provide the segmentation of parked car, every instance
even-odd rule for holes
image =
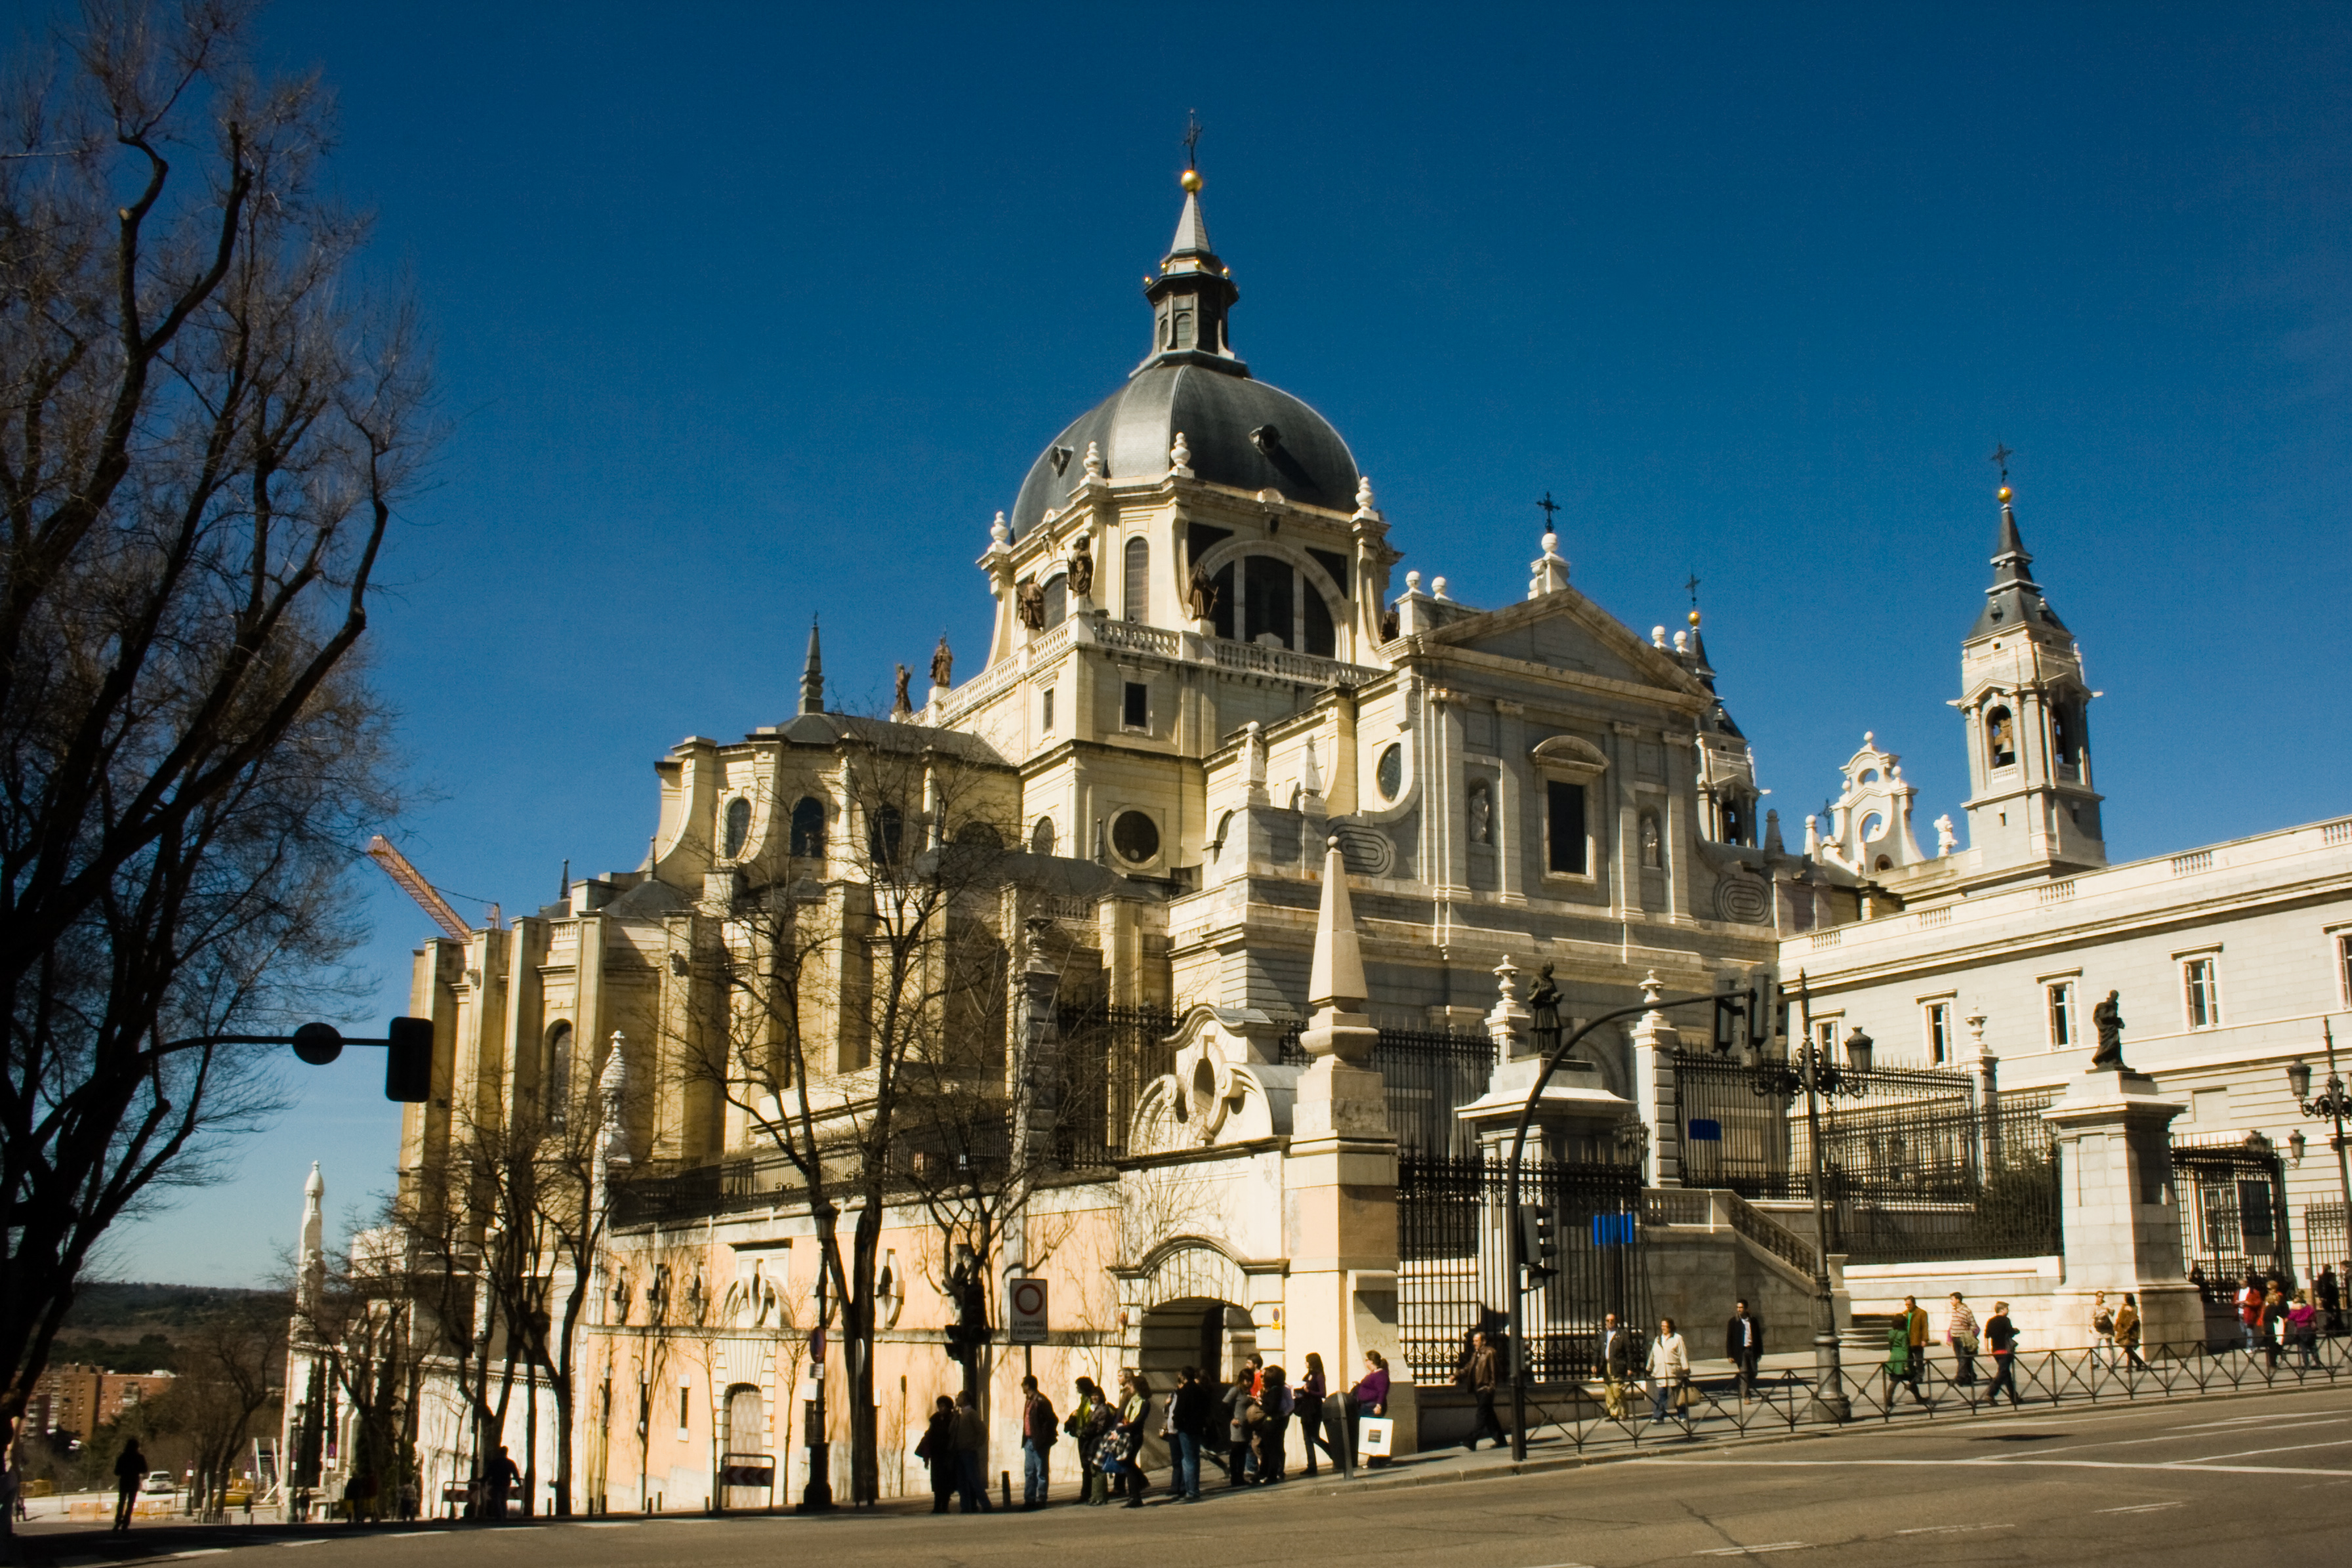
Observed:
[[[142,1492],[147,1494],[174,1494],[178,1489],[176,1479],[171,1471],[159,1469],[149,1472],[141,1487]]]

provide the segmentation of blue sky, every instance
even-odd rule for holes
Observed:
[[[1696,571],[1723,689],[1794,832],[1867,728],[1901,754],[1930,819],[1963,795],[1956,652],[1989,578],[1995,440],[2015,447],[2019,516],[2042,583],[2085,650],[2111,854],[2132,858],[2352,810],[2344,686],[2352,550],[2352,10],[2161,6],[929,7],[281,5],[262,24],[273,58],[323,70],[342,103],[341,186],[379,215],[374,266],[411,276],[436,332],[448,441],[433,488],[404,518],[370,635],[421,802],[396,836],[436,883],[518,910],[553,897],[559,874],[634,867],[655,822],[654,759],[684,734],[736,735],[790,710],[809,616],[821,611],[838,701],[876,704],[946,629],[968,675],[984,648],[988,601],[973,560],[1038,448],[1122,379],[1147,344],[1139,283],[1173,229],[1185,111],[1198,109],[1211,232],[1242,289],[1233,338],[1257,374],[1322,409],[1373,480],[1407,562],[1487,605],[1519,596],[1549,490],[1578,586],[1638,629],[1676,617]],[[322,1159],[337,1212],[384,1184],[397,1132],[370,1057],[302,1077],[299,1106],[242,1152],[236,1177],[115,1238],[118,1276],[227,1283],[259,1279],[293,1234],[308,1162]],[[405,1009],[408,952],[431,928],[390,886],[368,879],[381,1016]]]

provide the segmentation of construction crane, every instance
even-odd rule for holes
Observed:
[[[370,839],[364,852],[447,934],[461,941],[469,938],[473,930],[460,918],[441,894],[426,880],[419,870],[381,834]],[[488,905],[487,929],[499,930],[501,922],[499,906],[494,903]]]

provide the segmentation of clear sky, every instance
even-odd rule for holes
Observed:
[[[635,867],[655,823],[654,760],[682,735],[735,736],[791,711],[810,614],[822,613],[836,703],[886,704],[892,662],[921,663],[944,627],[968,677],[984,652],[989,601],[973,561],[1038,449],[1118,383],[1148,346],[1140,283],[1173,230],[1185,112],[1198,109],[1211,232],[1242,289],[1233,340],[1257,374],[1316,405],[1349,441],[1408,559],[1475,605],[1519,597],[1549,490],[1578,586],[1637,629],[1675,619],[1698,574],[1711,655],[1793,839],[1867,728],[1903,757],[1928,821],[1963,795],[1956,651],[1990,578],[1996,440],[2013,446],[2019,517],[2041,581],[2085,651],[2110,854],[2132,858],[2352,810],[2344,674],[2352,571],[2352,11],[2341,6],[1089,6],[357,5],[283,0],[263,21],[268,51],[333,81],[344,110],[338,179],[379,215],[378,264],[411,274],[436,330],[449,440],[433,489],[403,521],[370,631],[379,680],[398,709],[419,803],[396,836],[436,883],[520,910],[553,898],[560,875]],[[118,1237],[118,1276],[227,1283],[264,1277],[296,1229],[302,1174],[320,1159],[337,1215],[385,1184],[397,1131],[373,1054],[303,1078],[302,1102],[243,1154],[237,1177]],[[390,886],[369,879],[381,1016],[405,1009],[408,951],[432,929]]]

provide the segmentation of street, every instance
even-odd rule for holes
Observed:
[[[26,1532],[35,1560],[64,1568],[202,1554],[260,1563],[274,1550],[303,1548],[305,1568],[424,1568],[425,1563],[688,1564],[706,1568],[817,1558],[832,1568],[865,1563],[1025,1567],[1082,1556],[1181,1568],[1228,1568],[1237,1558],[1283,1563],[1446,1563],[1449,1568],[1612,1568],[1766,1554],[1825,1564],[2039,1563],[2233,1564],[2337,1561],[2352,1521],[2352,1395],[2316,1389],[2246,1397],[2095,1407],[1914,1426],[1858,1426],[1831,1436],[1430,1485],[1290,1483],[1179,1509],[1158,1494],[1144,1510],[1055,1507],[1035,1514],[935,1517],[893,1510],[862,1517],[544,1521],[498,1527],[155,1529],[123,1537],[37,1527]]]

